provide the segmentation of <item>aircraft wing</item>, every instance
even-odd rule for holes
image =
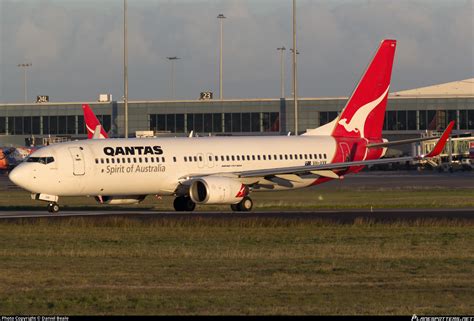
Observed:
[[[332,177],[328,172],[332,172],[332,170],[343,169],[355,166],[364,166],[371,165],[392,163],[424,159],[434,157],[440,154],[444,147],[454,125],[454,121],[452,121],[438,140],[433,150],[429,154],[425,155],[412,156],[392,158],[358,161],[344,162],[316,165],[299,166],[278,168],[244,171],[237,173],[237,176],[241,178],[258,177],[262,177],[271,175],[292,174],[304,174],[306,173],[321,174],[320,176]]]
[[[224,176],[237,179],[241,179],[241,181],[248,181],[244,179],[255,178],[257,179],[254,181],[265,180],[265,177],[279,175],[281,178],[289,180],[299,180],[299,175],[308,174],[314,174],[320,176],[332,178],[339,178],[339,175],[332,170],[336,170],[345,169],[354,166],[362,166],[393,163],[424,159],[434,157],[440,154],[444,147],[451,133],[454,124],[453,120],[447,127],[431,152],[426,155],[422,155],[392,158],[369,160],[344,162],[316,165],[311,165],[287,167],[254,170],[206,174],[207,175],[197,174],[191,174],[181,178],[182,182],[189,182],[194,178],[205,176]]]

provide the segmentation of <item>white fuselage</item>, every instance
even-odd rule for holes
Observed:
[[[55,160],[46,164],[39,162],[24,162],[15,169],[16,180],[23,182],[20,186],[33,193],[42,193],[59,196],[104,195],[146,195],[150,194],[173,195],[182,181],[186,181],[190,177],[214,174],[237,173],[241,171],[297,166],[323,164],[335,161],[337,142],[332,136],[269,136],[265,137],[205,137],[130,139],[104,139],[84,140],[57,144],[40,149],[31,155],[32,160],[51,156]],[[313,175],[288,185],[273,184],[272,190],[304,187],[312,184],[319,176]]]

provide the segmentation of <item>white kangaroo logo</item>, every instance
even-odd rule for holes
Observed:
[[[368,103],[361,107],[356,111],[351,119],[348,123],[346,118],[340,120],[338,123],[344,127],[347,132],[353,132],[361,134],[361,138],[365,138],[364,129],[366,120],[369,114],[384,98],[388,92],[390,86],[388,86],[384,93],[379,97],[375,100]]]

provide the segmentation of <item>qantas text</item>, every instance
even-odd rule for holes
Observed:
[[[161,146],[128,146],[124,147],[105,147],[103,148],[104,154],[109,155],[107,156],[126,155],[159,155],[163,154],[163,150],[162,150]]]

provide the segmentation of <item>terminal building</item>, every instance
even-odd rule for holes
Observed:
[[[200,136],[215,135],[281,135],[294,134],[295,124],[293,98],[286,99],[242,99],[155,101],[129,101],[129,133],[140,131],[153,131],[155,136],[184,136],[192,132]],[[469,135],[474,129],[474,78],[465,80],[391,93],[389,97],[384,126],[384,137],[392,140],[418,137],[423,133],[444,129],[450,120],[456,120],[454,135]],[[42,102],[27,104],[0,104],[0,146],[17,145],[25,145],[26,139],[56,136],[77,139],[87,138],[81,105],[86,102]],[[299,98],[298,103],[298,122],[299,134],[304,133],[307,129],[316,128],[329,122],[337,116],[347,101],[347,97],[331,98]],[[110,100],[105,102],[88,102],[111,137],[124,137],[124,102]]]

